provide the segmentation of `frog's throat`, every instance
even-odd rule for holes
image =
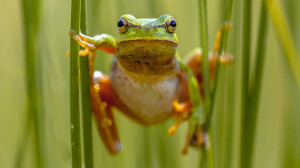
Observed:
[[[133,73],[139,74],[150,75],[158,75],[169,74],[173,72],[176,67],[177,63],[174,56],[176,51],[177,43],[167,40],[146,40],[140,39],[142,40],[131,40],[120,42],[118,43],[116,51],[116,57],[124,69]]]

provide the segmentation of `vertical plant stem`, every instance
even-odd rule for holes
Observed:
[[[233,2],[233,0],[226,0],[225,5],[224,21],[226,24],[226,22],[230,22],[231,18]],[[227,48],[228,34],[229,36],[229,30],[225,30],[223,36],[223,37],[221,41],[220,49],[219,50],[219,54],[221,54],[223,50],[226,50]]]
[[[207,9],[206,0],[199,0],[200,18],[200,37],[202,49],[203,50],[202,57],[202,69],[204,85],[204,114],[207,114],[208,112],[209,107],[210,103],[210,95],[209,76],[209,71],[208,52],[208,39],[207,20]]]
[[[24,30],[25,59],[26,76],[27,98],[27,109],[28,117],[30,117],[29,121],[32,121],[34,131],[34,135],[36,160],[36,167],[44,167],[45,154],[43,138],[42,136],[43,130],[43,122],[39,119],[42,119],[42,105],[41,96],[41,82],[39,76],[40,68],[37,64],[39,47],[39,38],[40,20],[39,15],[40,17],[40,1],[36,0],[23,0],[22,2]]]
[[[79,46],[77,42],[71,38],[70,43],[70,109],[71,131],[71,139],[72,161],[72,167],[74,168],[78,168],[82,167],[81,145],[80,122],[79,99],[79,80],[78,76],[79,70],[78,60],[79,54]],[[77,34],[79,33],[80,25],[79,26],[80,21],[81,1],[82,0],[72,0],[71,7],[71,29],[75,30]]]
[[[214,86],[213,87],[211,99],[211,104],[209,108],[209,112],[206,119],[208,129],[210,127],[210,123],[212,115],[212,113],[216,99],[217,89],[217,84],[219,80],[220,66],[220,64],[221,63],[217,62]],[[231,20],[231,16],[232,10],[233,0],[226,0],[224,20],[224,24],[225,22],[229,22]],[[225,31],[221,38],[221,42],[219,50],[219,54],[224,50],[226,50],[227,46],[228,35],[228,31],[226,29]]]
[[[241,155],[240,167],[247,168],[253,167],[252,166],[252,152],[253,150],[247,145],[253,141],[249,139],[248,132],[249,131],[254,128],[250,128],[251,124],[249,121],[249,108],[248,110],[249,104],[249,97],[248,99],[249,93],[249,68],[251,41],[251,12],[252,0],[244,0],[243,3],[243,11],[244,9],[243,18],[243,42],[242,47],[243,45],[242,54],[243,58],[242,67],[243,74],[242,81],[242,96],[241,123],[242,127],[241,131],[241,151],[240,155]]]
[[[283,47],[285,54],[287,60],[290,66],[291,71],[293,74],[298,87],[298,93],[300,93],[300,57],[292,35],[290,31],[289,25],[286,19],[286,18],[283,8],[282,10],[282,6],[278,0],[263,0],[266,4],[267,10],[270,16],[277,34],[279,41]]]
[[[206,0],[199,0],[200,29],[200,38],[202,49],[202,71],[201,69],[203,75],[204,91],[204,107],[203,105],[204,112],[204,116],[202,117],[206,118],[210,105],[210,88],[209,83],[210,85],[209,78],[209,71],[208,52],[208,38],[207,13],[207,9]],[[203,148],[202,153],[200,156],[201,163],[199,166],[202,168],[207,167],[207,155],[205,150]]]
[[[207,153],[204,148],[203,150],[202,148],[201,153],[200,157],[201,155],[200,162],[200,168],[206,168],[207,166]]]
[[[259,25],[258,36],[257,41],[255,61],[254,72],[254,79],[251,92],[253,92],[253,99],[255,100],[256,104],[259,102],[259,96],[262,80],[263,68],[265,56],[265,51],[267,39],[268,18],[267,13],[266,7],[264,3],[265,2],[261,2],[260,20]]]
[[[84,57],[80,57],[80,71],[81,87],[81,91],[82,113],[83,135],[84,157],[85,167],[89,168],[93,168],[93,160],[92,137],[91,116],[92,112],[91,105],[90,86],[89,67],[89,58],[90,57],[86,56]],[[87,0],[81,0],[81,14],[80,27],[81,31],[83,34],[87,34],[87,29],[86,12]]]
[[[261,3],[261,7],[260,18],[258,34],[255,60],[254,73],[251,74],[255,74],[254,75],[250,92],[250,99],[249,114],[246,116],[251,116],[247,118],[247,119],[250,125],[249,131],[247,132],[249,141],[248,145],[247,143],[249,149],[247,150],[250,154],[253,153],[254,141],[256,125],[258,110],[260,98],[260,94],[262,81],[263,69],[265,56],[265,52],[267,37],[267,28],[268,20],[266,7],[263,1]]]

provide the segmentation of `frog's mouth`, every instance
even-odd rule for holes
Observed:
[[[153,74],[151,75],[166,73],[171,71],[175,68],[176,64],[175,57],[174,58],[176,51],[177,43],[169,40],[151,40],[137,39],[139,40],[134,40],[122,41],[117,44],[116,55],[117,60],[119,61],[124,68],[132,72],[146,74]]]

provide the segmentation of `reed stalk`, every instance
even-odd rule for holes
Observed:
[[[207,115],[206,122],[206,124],[208,128],[209,129],[212,116],[212,112],[215,106],[216,97],[217,91],[217,85],[219,80],[220,68],[220,64],[218,61],[216,67],[216,72],[215,76],[213,89],[211,95],[211,106],[209,107],[209,111]],[[224,23],[229,22],[230,22],[231,18],[233,2],[233,0],[226,0],[225,5]],[[226,52],[228,37],[228,30],[225,30],[223,34],[222,34],[220,47],[219,48],[219,54],[221,54],[225,49],[225,53]]]
[[[210,89],[209,74],[209,70],[208,51],[208,38],[207,13],[207,9],[206,0],[199,0],[200,21],[200,38],[202,50],[202,71],[203,77],[204,97],[204,115],[206,116],[207,115],[210,104]]]
[[[298,87],[298,93],[300,93],[300,57],[295,43],[291,32],[289,23],[287,21],[285,13],[282,7],[282,6],[278,0],[264,0],[266,6],[274,27],[276,31],[276,34],[279,42],[283,48],[285,53],[285,57],[289,65],[290,70],[292,73],[294,77],[296,83]]]
[[[38,63],[38,57],[40,53],[39,43],[40,23],[40,1],[36,0],[23,0],[22,3],[24,31],[23,36],[24,34],[25,62],[26,85],[27,99],[27,105],[26,110],[28,114],[27,117],[30,117],[27,120],[32,122],[33,133],[34,137],[35,152],[36,166],[39,167],[44,167],[45,158],[45,154],[43,134],[44,133],[43,118],[41,87],[41,80],[40,75],[41,69]],[[21,162],[22,160],[23,154],[19,153],[17,157],[17,161]],[[18,165],[19,163],[15,164]]]
[[[80,69],[81,95],[82,111],[81,115],[82,117],[83,139],[83,147],[84,159],[85,167],[89,168],[93,168],[93,151],[92,144],[93,146],[92,138],[92,134],[91,119],[92,115],[90,90],[90,86],[89,67],[89,58],[90,57],[86,56],[84,57],[80,57]],[[86,0],[81,0],[81,12],[80,27],[81,31],[83,34],[87,34],[86,6],[87,2]]]
[[[249,73],[251,49],[251,18],[252,0],[244,0],[243,3],[243,26],[242,31],[243,29],[242,38],[242,57],[243,55],[242,62],[242,94],[241,121],[241,136],[240,159],[240,167],[249,168],[252,166],[252,153],[253,149],[248,146],[249,143],[254,143],[249,138],[247,130],[248,131],[252,131],[251,125],[252,125],[249,121],[250,114],[248,109],[249,105]],[[250,152],[247,151],[250,150]]]
[[[79,74],[78,76],[79,70],[79,47],[78,43],[74,40],[70,38],[70,114],[71,139],[72,161],[72,167],[75,168],[81,168],[82,166],[81,142],[80,120],[79,95]],[[75,30],[77,34],[79,34],[80,24],[80,22],[81,0],[72,0],[71,7],[71,29]]]

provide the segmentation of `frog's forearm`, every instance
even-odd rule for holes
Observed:
[[[91,51],[92,51],[96,50],[96,46],[87,42],[82,40],[76,33],[75,31],[71,29],[69,32],[70,37],[72,38],[77,42],[83,47]]]
[[[105,52],[111,53],[113,54],[115,50],[116,45],[116,41],[114,37],[110,35],[106,34],[100,34],[93,37],[90,37],[85,35],[81,33],[80,34],[79,36],[82,40],[94,45],[98,49],[100,49],[104,51]]]
[[[90,51],[89,52],[85,51],[81,53],[85,54],[88,53],[93,52],[99,49],[105,52],[107,52],[113,54],[115,51],[116,45],[116,41],[114,37],[110,35],[106,34],[100,34],[93,37],[88,36],[81,33],[80,32],[79,37],[74,30],[70,30],[69,35],[83,47]]]

